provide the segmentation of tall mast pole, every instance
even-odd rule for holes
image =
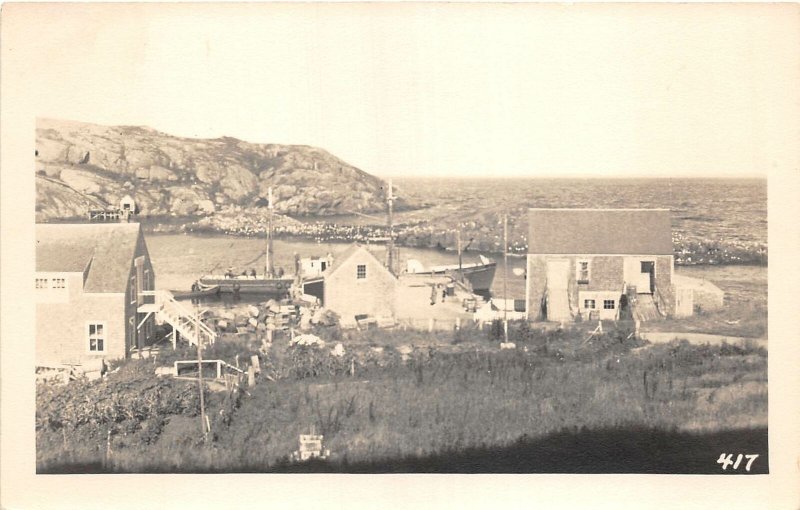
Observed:
[[[507,287],[508,265],[508,249],[507,214],[503,217],[504,257],[504,271],[503,284],[504,304],[503,308],[504,312],[504,341],[508,344],[508,330],[507,307]]]
[[[268,217],[267,240],[267,245],[265,265],[265,278],[271,278],[273,273],[272,248],[272,234],[273,200],[272,187],[270,187],[268,191]]]
[[[462,251],[461,230],[461,226],[459,223],[457,230],[457,245],[458,259],[459,275],[459,279],[461,279],[463,274],[462,265]]]
[[[388,202],[388,225],[389,235],[387,259],[387,265],[389,270],[394,274],[394,246],[393,223],[393,199],[394,201],[392,180],[390,178],[388,186],[388,194],[387,198]]]

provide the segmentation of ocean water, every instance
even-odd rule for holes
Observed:
[[[432,217],[457,214],[466,218],[487,213],[508,213],[511,221],[523,228],[526,209],[534,207],[597,208],[666,208],[672,211],[673,233],[684,237],[731,242],[767,243],[767,179],[601,179],[490,179],[396,178],[397,194],[427,205],[423,210],[398,213],[396,222],[413,221],[426,215]]]

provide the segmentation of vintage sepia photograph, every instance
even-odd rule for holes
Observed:
[[[115,474],[431,474],[710,475],[747,480],[771,473],[771,457],[783,447],[771,437],[774,386],[770,342],[792,339],[768,327],[775,291],[768,283],[771,241],[768,225],[788,219],[770,214],[775,172],[798,162],[783,158],[772,118],[795,85],[796,49],[798,23],[792,6],[388,3],[267,3],[259,4],[47,4],[4,7],[4,57],[20,46],[32,68],[18,71],[29,88],[27,163],[12,170],[33,193],[15,209],[28,234],[27,344],[33,364],[19,367],[34,401],[28,421],[36,479]]]

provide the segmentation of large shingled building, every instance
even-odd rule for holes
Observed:
[[[154,319],[137,313],[138,305],[143,303],[142,290],[153,290],[155,281],[153,269],[139,223],[101,223],[95,224],[36,224],[36,273],[35,278],[36,326],[36,366],[60,367],[71,365],[82,365],[91,360],[129,357],[131,351],[149,343],[154,331]]]
[[[526,300],[529,320],[569,321],[578,316],[589,319],[618,319],[625,316],[645,320],[674,314],[675,300],[672,278],[674,270],[672,250],[670,211],[663,209],[530,209],[527,267]]]

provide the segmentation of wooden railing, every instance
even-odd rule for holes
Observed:
[[[141,294],[147,298],[147,296],[153,296],[157,307],[156,313],[158,318],[172,325],[182,336],[188,340],[191,345],[196,345],[200,340],[205,345],[212,344],[217,340],[217,333],[200,320],[198,314],[193,310],[186,307],[174,299],[173,295],[167,291],[142,291]]]

